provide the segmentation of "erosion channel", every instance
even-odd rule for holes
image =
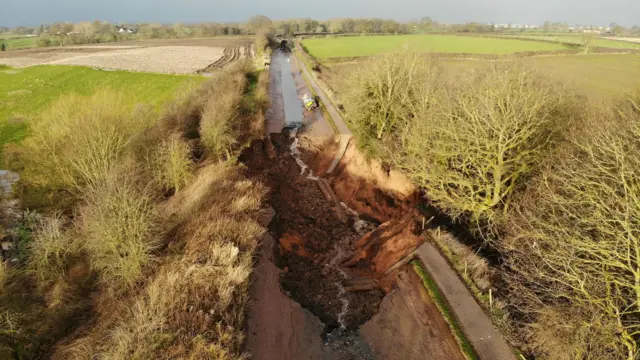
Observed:
[[[407,265],[387,271],[421,243],[415,207],[415,194],[406,190],[404,196],[387,191],[382,187],[350,172],[345,162],[353,164],[355,156],[347,157],[331,176],[324,174],[337,146],[320,109],[310,112],[304,111],[300,98],[309,91],[293,57],[287,53],[275,51],[271,63],[271,108],[267,116],[269,136],[252,144],[241,156],[248,175],[259,180],[269,187],[268,204],[273,211],[265,211],[269,232],[265,234],[251,284],[251,300],[248,312],[248,328],[247,349],[255,359],[421,359],[428,353],[432,359],[462,359],[459,349],[446,324],[429,298],[416,274]]]

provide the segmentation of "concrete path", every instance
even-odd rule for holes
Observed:
[[[508,344],[476,301],[456,272],[450,265],[446,259],[433,244],[427,242],[417,249],[416,254],[437,285],[442,294],[446,299],[458,322],[481,360],[517,360]]]

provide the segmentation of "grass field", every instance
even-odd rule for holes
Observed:
[[[23,49],[32,48],[37,46],[37,37],[24,38],[4,37],[0,36],[0,43],[5,43],[8,50],[16,50]]]
[[[321,38],[304,40],[303,44],[310,54],[319,59],[337,57],[348,57],[369,56],[397,51],[407,50],[421,52],[450,53],[493,54],[498,55],[529,51],[543,51],[564,50],[568,48],[560,44],[526,41],[511,39],[490,38],[467,36],[443,35],[407,35],[405,36],[365,36],[330,38]]]
[[[580,35],[569,35],[563,34],[565,35],[504,35],[505,38],[517,38],[541,40],[560,42],[582,45],[585,39]],[[594,47],[602,47],[618,49],[640,49],[640,44],[626,41],[620,41],[598,38],[593,38],[591,44]]]
[[[640,86],[640,55],[626,54],[595,54],[591,55],[549,56],[527,58],[519,60],[525,65],[549,75],[554,79],[571,87],[595,100],[605,100],[616,96],[620,96],[635,86]],[[485,66],[490,60],[438,59],[437,63],[443,68],[446,78],[452,81],[464,75],[464,71],[469,71],[478,66]],[[340,92],[341,88],[348,85],[340,82],[360,65],[358,61],[346,63],[329,65],[330,74],[324,74],[330,86]]]
[[[38,114],[43,108],[63,94],[73,92],[81,94],[91,94],[98,88],[109,88],[124,92],[132,103],[141,103],[159,106],[167,100],[172,98],[178,89],[191,83],[198,83],[206,79],[201,77],[126,72],[122,71],[99,71],[84,67],[68,66],[37,66],[21,69],[12,69],[0,66],[0,149],[8,142],[16,142],[24,138],[27,127],[26,122],[32,117]]]

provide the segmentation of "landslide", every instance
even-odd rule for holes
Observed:
[[[292,298],[321,319],[326,326],[328,332],[343,325],[347,329],[355,329],[368,320],[377,312],[385,292],[379,288],[366,291],[348,292],[342,296],[348,301],[348,309],[340,322],[340,315],[344,309],[338,284],[346,280],[340,270],[340,262],[356,252],[352,246],[363,236],[354,229],[355,218],[351,218],[346,222],[341,221],[331,203],[326,200],[315,181],[306,177],[307,173],[301,176],[301,169],[289,151],[292,140],[285,134],[273,134],[271,140],[274,150],[270,155],[268,141],[256,141],[239,159],[246,165],[248,177],[260,179],[270,190],[267,196],[267,201],[277,214],[270,230],[276,241],[273,251],[276,265],[283,270],[280,281],[283,290]],[[344,270],[349,279],[374,278],[374,274],[367,268],[352,267]]]

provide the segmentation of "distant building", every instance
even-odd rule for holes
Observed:
[[[137,29],[136,29],[132,27],[121,26],[117,26],[117,32],[120,34],[133,34],[137,32]]]

